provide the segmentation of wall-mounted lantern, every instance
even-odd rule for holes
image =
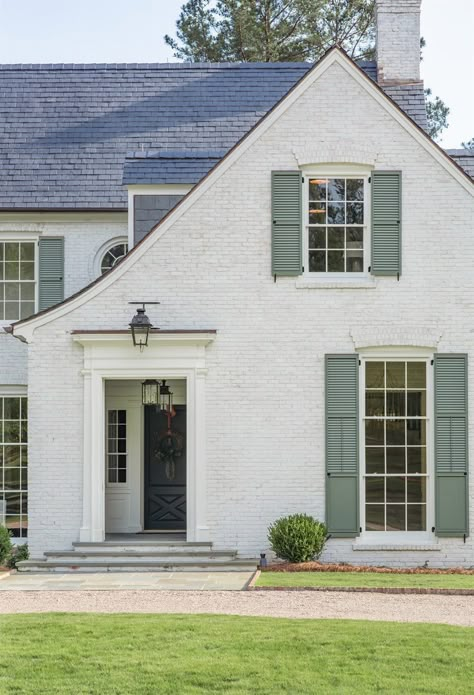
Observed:
[[[148,379],[142,383],[142,401],[143,405],[159,406],[160,402],[160,386],[158,380]]]
[[[128,302],[131,304],[138,304],[142,306],[137,308],[136,313],[133,317],[129,325],[132,335],[133,345],[139,347],[141,353],[148,344],[149,335],[150,331],[153,326],[145,312],[146,308],[146,304],[159,304],[159,302]]]
[[[160,386],[160,404],[161,410],[167,413],[173,413],[173,394],[170,390],[169,386],[166,384],[166,380],[163,380]]]

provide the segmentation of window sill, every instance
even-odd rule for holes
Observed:
[[[377,282],[375,278],[367,276],[355,278],[339,278],[335,279],[305,277],[298,278],[295,283],[296,289],[343,289],[347,290],[362,289],[373,289],[377,287]]]
[[[355,551],[421,551],[429,552],[434,551],[440,551],[441,547],[437,544],[433,543],[413,542],[383,543],[378,544],[363,542],[353,544],[352,549]]]

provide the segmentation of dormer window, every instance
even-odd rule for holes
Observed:
[[[364,273],[364,255],[366,247],[366,223],[367,179],[362,177],[345,177],[307,176],[306,181],[305,228],[305,250],[307,269],[309,273]]]

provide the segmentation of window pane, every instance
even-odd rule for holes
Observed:
[[[19,302],[5,302],[4,306],[5,308],[5,319],[14,321],[18,319],[20,315],[20,306]]]
[[[384,362],[366,362],[366,388],[384,388]]]
[[[364,207],[362,203],[353,203],[347,202],[346,207],[347,212],[346,214],[347,224],[363,224],[364,220]]]
[[[406,531],[405,522],[405,505],[399,504],[401,505],[387,505],[387,522],[386,531]]]
[[[21,292],[21,300],[24,301],[31,300],[29,301],[34,301],[35,297],[35,283],[22,283],[20,288]]]
[[[309,228],[309,248],[311,249],[326,248],[326,228]]]
[[[310,204],[309,211],[309,224],[326,224],[326,203],[318,203],[316,204]]]
[[[387,382],[387,388],[405,388],[405,362],[386,362]]]
[[[366,391],[366,416],[385,416],[385,395],[384,391]]]
[[[384,477],[366,477],[366,503],[384,503]]]
[[[30,262],[20,262],[20,280],[29,280],[34,281],[34,263]]]
[[[422,531],[426,530],[426,505],[418,505],[408,505],[407,512],[407,531]]]
[[[20,261],[34,261],[34,243],[20,243]]]
[[[345,179],[328,179],[328,200],[333,201],[341,201],[345,200]]]
[[[347,272],[363,272],[363,251],[347,251]]]
[[[426,477],[414,477],[412,478],[407,478],[407,501],[413,503],[426,502]]]
[[[345,224],[345,207],[344,203],[333,203],[328,205],[327,218],[328,224]]]
[[[407,473],[426,473],[426,447],[407,447]]]
[[[407,388],[426,388],[426,363],[407,362]]]
[[[387,447],[386,453],[387,457],[387,474],[405,474],[405,447]]]
[[[384,422],[377,420],[366,420],[366,444],[369,445],[375,446],[384,444]]]
[[[326,179],[310,179],[309,184],[309,200],[314,201],[326,201]]]
[[[405,444],[405,420],[386,420],[386,445],[401,445]]]
[[[18,301],[20,297],[20,287],[19,283],[6,283],[5,288],[4,296],[5,300],[10,301]]]
[[[4,446],[4,463],[5,467],[15,467],[20,466],[21,461],[20,460],[20,447],[16,446]]]
[[[20,489],[20,468],[6,468],[4,474],[4,490],[13,490]]]
[[[23,319],[27,318],[33,314],[35,313],[35,307],[34,302],[21,302],[20,307],[20,318]]]
[[[366,530],[375,531],[384,531],[384,505],[366,505]]]
[[[426,420],[407,420],[407,445],[426,445]]]
[[[405,391],[387,391],[387,416],[392,417],[401,417],[405,416]]]
[[[326,251],[309,251],[309,268],[310,272],[326,272]]]
[[[17,420],[20,419],[20,398],[14,397],[4,397],[4,419],[13,419]]]
[[[344,272],[344,251],[328,251],[328,272]]]
[[[348,249],[363,249],[363,229],[358,227],[346,227],[346,243]]]
[[[19,242],[6,242],[5,245],[5,261],[19,261]]]
[[[407,416],[426,416],[426,391],[407,391]]]
[[[5,280],[12,281],[19,280],[19,267],[20,267],[18,262],[5,262]]]
[[[363,179],[346,179],[346,199],[349,201],[357,200],[362,202],[364,194],[364,183]]]
[[[385,472],[384,459],[384,451],[383,447],[366,447],[366,471],[368,474],[373,473],[371,474],[377,473],[382,474]]]
[[[406,483],[406,477],[386,477],[386,498],[387,502],[400,503],[405,503]]]
[[[328,227],[328,248],[333,249],[344,248],[344,228],[332,227]]]
[[[20,423],[13,421],[4,421],[4,441],[7,443],[20,443]]]

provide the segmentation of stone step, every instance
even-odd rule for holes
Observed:
[[[142,540],[118,541],[86,542],[76,542],[72,544],[75,551],[85,552],[102,550],[106,551],[127,552],[160,552],[188,554],[190,552],[206,550],[208,553],[213,552],[212,547],[212,543],[206,542],[167,541],[151,540]]]
[[[171,563],[177,560],[180,562],[203,562],[226,561],[231,562],[236,559],[237,553],[230,550],[210,551],[206,549],[189,551],[185,554],[180,551],[144,550],[140,548],[131,548],[126,550],[114,549],[106,549],[84,550],[76,548],[74,551],[48,551],[44,553],[47,560],[60,561],[68,563],[74,563],[86,560],[122,561],[124,562],[151,561],[167,562]]]
[[[81,560],[75,563],[49,559],[47,560],[27,560],[18,563],[18,572],[59,572],[66,573],[75,572],[79,573],[88,572],[220,572],[236,572],[255,571],[258,561],[254,559],[236,559],[230,562],[223,561],[205,562],[185,562],[178,560],[171,563],[162,561],[158,562],[142,561],[128,562],[121,560]]]

